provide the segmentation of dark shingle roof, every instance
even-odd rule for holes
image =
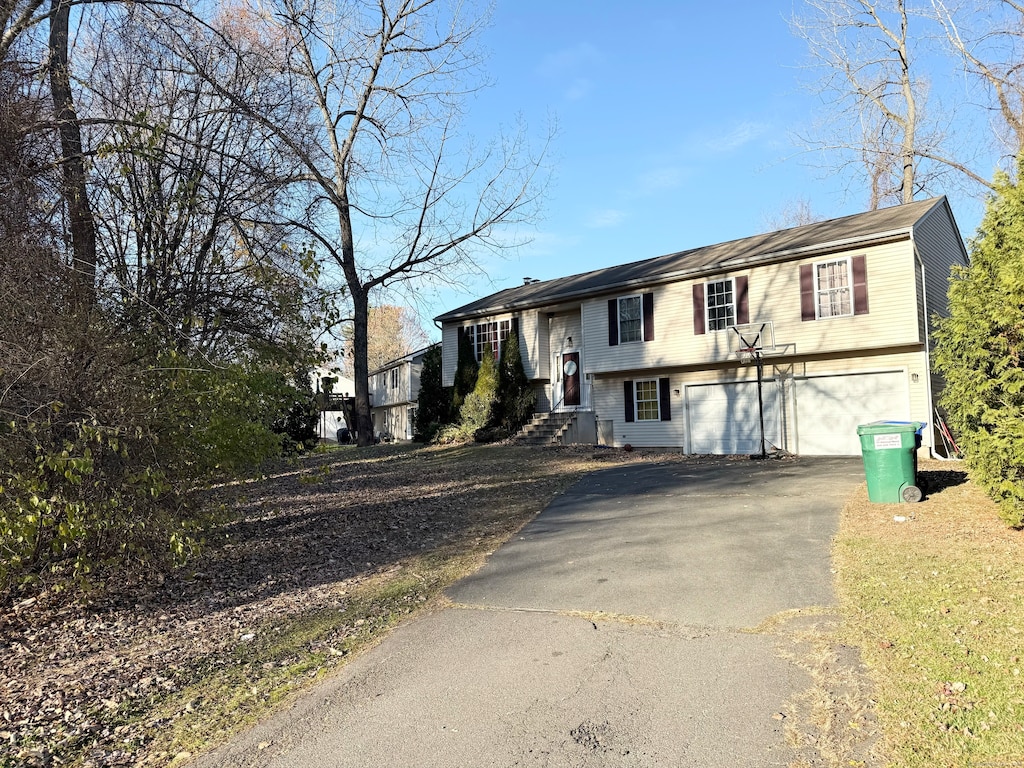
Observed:
[[[916,223],[935,207],[944,203],[944,196],[773,232],[565,277],[518,286],[495,293],[438,316],[435,320],[441,322],[517,309],[554,305],[560,302],[631,286],[705,274],[747,264],[803,257],[815,251],[835,250],[847,244],[853,247],[873,240],[906,235]]]

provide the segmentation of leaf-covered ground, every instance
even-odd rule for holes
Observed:
[[[0,610],[0,766],[101,765],[174,764],[221,738],[376,639],[403,616],[431,603],[448,583],[476,567],[486,555],[585,471],[620,462],[679,459],[668,454],[646,456],[607,450],[480,446],[422,449],[380,446],[310,455],[275,470],[262,480],[216,489],[208,503],[226,503],[238,513],[234,522],[213,533],[205,555],[177,573],[96,591],[89,599],[72,601],[66,595],[45,593]]]

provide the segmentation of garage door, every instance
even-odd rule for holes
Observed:
[[[760,430],[756,381],[723,384],[691,385],[686,388],[690,453],[699,454],[751,454],[760,452]],[[764,381],[763,385],[764,423],[768,449],[781,444],[779,389],[776,381]]]
[[[856,430],[858,425],[879,420],[910,421],[907,375],[903,370],[877,373],[796,378],[793,383],[797,422],[796,428],[797,438],[796,451],[802,455],[860,455],[860,445]]]

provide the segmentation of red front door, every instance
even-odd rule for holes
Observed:
[[[581,402],[579,361],[580,357],[579,352],[563,353],[561,363],[563,382],[563,405],[568,406],[579,406]]]

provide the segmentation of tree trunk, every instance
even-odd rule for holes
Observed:
[[[353,372],[355,391],[354,403],[355,417],[354,428],[357,434],[357,445],[364,447],[374,444],[374,432],[369,397],[368,374],[368,320],[369,308],[368,293],[361,281],[356,266],[351,213],[344,178],[339,181],[338,201],[338,215],[342,262],[342,267],[353,305]]]
[[[80,123],[75,108],[69,73],[69,24],[70,0],[52,0],[49,39],[49,79],[61,146],[63,179],[62,195],[67,205],[72,244],[73,266],[76,287],[75,298],[77,308],[88,311],[95,303],[96,283],[96,254],[97,250],[95,225],[88,199]]]
[[[355,400],[354,404],[357,438],[357,444],[362,447],[374,444],[374,432],[369,397],[368,374],[368,296],[361,286],[359,291],[352,291],[354,333],[353,337]]]
[[[916,97],[911,76],[908,46],[908,20],[906,6],[904,0],[900,0],[897,5],[900,16],[900,31],[898,51],[900,67],[902,94],[906,105],[905,122],[903,126],[903,139],[901,149],[902,159],[901,196],[903,205],[914,200],[915,171],[917,140],[917,122]]]

